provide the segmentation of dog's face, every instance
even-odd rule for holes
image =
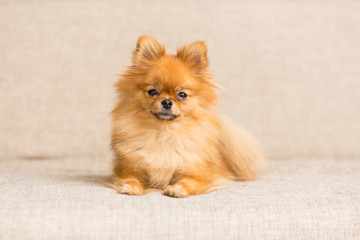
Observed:
[[[139,88],[137,96],[137,101],[139,102],[139,106],[145,109],[157,119],[171,121],[184,116],[186,117],[193,115],[193,113],[199,106],[201,99],[199,99],[199,92],[201,89],[201,85],[195,80],[187,67],[184,63],[174,56],[163,56],[161,59],[153,63],[148,72],[138,84]]]
[[[208,109],[214,105],[217,99],[217,95],[214,89],[215,84],[211,82],[207,69],[208,63],[206,53],[206,45],[202,42],[196,42],[179,49],[178,48],[177,55],[167,55],[164,48],[155,40],[150,37],[144,36],[139,39],[136,50],[133,57],[133,64],[123,75],[123,79],[118,82],[118,89],[126,102],[137,112],[145,111],[149,114],[149,118],[153,118],[159,121],[170,121],[179,120],[183,118],[189,118],[196,119],[198,115],[202,113],[204,109]]]

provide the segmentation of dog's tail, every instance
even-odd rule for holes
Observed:
[[[220,139],[219,144],[221,153],[225,161],[228,166],[234,173],[235,180],[248,180],[255,179],[256,175],[255,170],[260,170],[266,168],[266,161],[263,152],[259,143],[244,130],[242,128],[241,130],[236,126],[227,118],[223,117],[221,120],[221,128]]]

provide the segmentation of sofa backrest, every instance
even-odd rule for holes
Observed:
[[[140,0],[128,1],[44,1],[33,0],[29,1],[2,1],[0,7],[0,157],[49,157],[83,155],[110,156],[109,146],[110,132],[110,112],[115,102],[113,86],[118,74],[128,65],[138,37],[143,34],[151,35],[167,46],[169,52],[175,53],[176,47],[197,40],[205,40],[208,45],[210,68],[216,82],[227,90],[220,92],[222,99],[218,109],[254,134],[263,144],[268,156],[272,158],[329,157],[360,157],[360,1],[321,1],[251,0],[237,1],[144,1]]]

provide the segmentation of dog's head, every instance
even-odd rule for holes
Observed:
[[[176,55],[170,55],[166,54],[165,48],[154,39],[148,36],[141,36],[137,43],[137,47],[133,55],[133,63],[122,76],[117,84],[117,88],[124,103],[132,109],[136,111],[144,111],[149,114],[149,118],[153,118],[159,121],[164,121],[168,122],[185,118],[197,118],[205,109],[209,110],[217,101],[216,85],[210,80],[210,76],[207,71],[208,66],[207,49],[204,42],[195,42],[178,49]]]

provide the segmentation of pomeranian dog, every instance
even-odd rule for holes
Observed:
[[[207,47],[204,42],[198,41],[178,49],[176,55],[170,55],[166,54],[165,48],[150,36],[141,36],[138,40],[136,49],[133,54],[132,65],[128,67],[116,84],[116,90],[119,96],[117,104],[112,113],[112,147],[114,154],[114,171],[112,183],[112,187],[120,193],[132,195],[142,195],[150,191],[159,190],[165,195],[173,197],[186,197],[190,195],[207,193],[217,189],[234,180],[250,180],[255,178],[254,165],[263,161],[264,157],[257,143],[250,136],[239,130],[228,120],[218,117],[215,107],[218,97],[216,90],[217,86],[211,79],[208,69]]]

